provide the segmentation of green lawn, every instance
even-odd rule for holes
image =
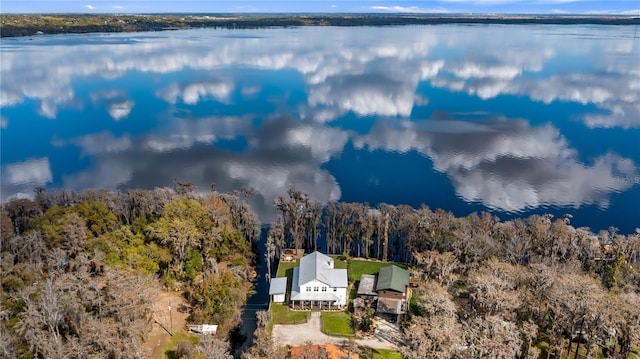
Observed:
[[[287,282],[285,298],[285,304],[289,303],[292,285],[293,272],[294,268],[299,265],[299,260],[294,262],[282,262],[279,264],[276,277],[287,277]]]
[[[298,260],[294,262],[280,262],[278,268],[276,277],[283,277],[286,275],[286,271],[295,267],[299,265],[299,264]]]
[[[334,259],[334,268],[339,269],[347,269],[348,267],[348,262],[340,259],[341,256],[337,255],[330,255],[330,257]]]
[[[367,261],[365,260],[352,259],[349,261],[348,272],[349,282],[353,284],[349,292],[349,298],[352,300],[356,298],[358,285],[362,274],[375,274],[379,272],[380,268],[385,267],[391,265],[395,265],[404,269],[408,269],[406,263],[388,262]]]
[[[385,349],[372,349],[372,359],[403,359],[402,355],[398,352],[393,350]]]
[[[322,312],[321,316],[322,322],[322,332],[326,334],[331,336],[348,337],[354,337],[355,335],[352,321],[351,314],[347,312]]]
[[[407,265],[403,263],[385,262],[369,261],[353,259],[349,261],[348,273],[350,282],[355,282],[360,280],[362,274],[375,274],[379,272],[380,268],[385,267],[391,265],[395,265],[404,269],[407,269]]]
[[[287,306],[283,304],[277,303],[271,303],[271,313],[272,317],[271,324],[301,324],[306,322],[310,316],[310,312],[306,311],[293,311]]]

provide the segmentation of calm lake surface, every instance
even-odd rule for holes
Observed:
[[[222,192],[251,186],[258,191],[252,203],[265,223],[273,219],[273,200],[291,185],[317,199],[419,205],[447,209],[460,216],[487,209],[503,219],[535,213],[573,214],[572,224],[598,230],[613,226],[628,234],[640,225],[640,41],[637,26],[442,25],[434,26],[220,30],[207,29],[143,33],[45,36],[1,39],[1,200],[32,193],[34,187],[85,189],[172,186],[175,179],[190,181],[206,192],[213,181]]]

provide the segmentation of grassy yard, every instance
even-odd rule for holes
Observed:
[[[278,303],[271,303],[271,313],[272,317],[271,324],[301,324],[306,322],[310,316],[310,312],[306,311],[292,311],[288,306]]]
[[[298,266],[300,262],[296,261],[294,262],[282,262],[279,264],[276,277],[286,277],[287,281],[285,299],[285,304],[288,304],[290,299],[292,284],[293,275],[294,267]]]
[[[379,272],[380,268],[385,267],[391,265],[395,265],[404,269],[407,269],[407,265],[404,263],[388,262],[368,261],[364,260],[353,259],[349,261],[348,270],[349,282],[353,284],[349,292],[349,299],[355,299],[357,294],[357,290],[359,283],[362,274],[375,274]]]
[[[372,349],[372,354],[371,358],[374,359],[403,359],[402,355],[398,352],[393,350],[385,349]]]
[[[352,322],[351,314],[347,312],[322,312],[321,316],[322,322],[322,332],[326,334],[331,336],[346,337],[354,337],[355,335]]]
[[[385,267],[391,265],[395,265],[404,269],[407,269],[407,265],[404,263],[384,262],[370,261],[353,259],[349,261],[348,273],[350,282],[355,282],[360,280],[362,274],[375,274],[379,272],[380,268]]]
[[[340,259],[341,256],[337,255],[330,255],[330,257],[334,259],[334,268],[339,269],[347,269],[348,267],[348,262]]]
[[[294,262],[280,262],[278,268],[277,272],[276,277],[282,277],[286,276],[286,271],[295,267],[299,265],[299,264],[298,260]]]

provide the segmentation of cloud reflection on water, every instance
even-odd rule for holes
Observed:
[[[380,149],[402,153],[416,151],[431,159],[436,170],[447,174],[452,182],[457,194],[466,201],[480,202],[490,208],[505,211],[519,211],[544,205],[578,207],[589,204],[608,207],[610,193],[628,190],[633,185],[619,179],[633,177],[639,172],[632,160],[608,153],[598,157],[590,164],[579,163],[577,150],[570,147],[558,130],[549,124],[532,128],[527,121],[514,119],[496,118],[480,122],[448,120],[446,124],[436,120],[435,127],[429,120],[424,123],[406,122],[381,122],[368,134],[358,137],[354,142],[356,147],[371,150]]]
[[[577,207],[591,203],[606,209],[612,194],[630,189],[633,183],[618,178],[637,176],[638,170],[634,161],[606,150],[585,161],[554,124],[531,124],[524,112],[518,120],[483,113],[472,122],[452,113],[441,118],[434,111],[430,120],[412,118],[416,107],[441,108],[419,88],[432,87],[492,100],[504,95],[524,96],[531,101],[549,104],[557,101],[594,106],[597,110],[579,118],[589,128],[640,129],[640,71],[638,67],[638,40],[625,35],[609,40],[606,28],[571,27],[578,34],[568,35],[553,27],[422,26],[417,27],[242,30],[244,34],[260,36],[227,36],[231,30],[198,30],[143,34],[95,35],[95,41],[82,41],[83,37],[39,37],[34,44],[11,40],[1,59],[0,105],[5,109],[18,108],[31,99],[38,103],[34,113],[55,120],[61,108],[77,108],[86,98],[120,124],[163,117],[142,133],[101,129],[55,141],[58,146],[80,148],[81,155],[92,159],[86,167],[61,174],[63,185],[78,189],[89,187],[151,187],[169,185],[177,178],[188,180],[205,189],[213,180],[222,191],[248,186],[258,189],[257,209],[268,214],[274,199],[292,185],[320,200],[339,199],[344,190],[326,166],[352,144],[358,150],[415,151],[432,160],[435,170],[448,175],[459,197],[497,210],[516,211],[546,205]],[[252,105],[230,114],[223,111],[240,101],[254,101],[261,105],[270,94],[266,88],[279,84],[280,79],[261,79],[262,83],[248,83],[242,76],[243,68],[262,73],[292,69],[301,79],[305,96],[300,103],[268,111]],[[24,161],[3,165],[3,199],[21,183],[45,184],[54,181],[49,161],[32,164]],[[150,82],[139,85],[144,93],[167,106],[169,110],[142,106],[148,98],[128,89],[128,81],[139,81],[139,76]],[[346,117],[374,117],[372,129],[355,129],[341,121]],[[107,83],[90,95],[77,88],[86,82]],[[574,47],[572,40],[584,32],[595,35]],[[563,62],[563,58],[587,61],[589,66],[575,66]],[[236,149],[218,145],[224,141],[247,142]],[[2,115],[3,132],[9,123],[22,119]],[[16,180],[27,175],[29,181]]]
[[[70,142],[81,147],[83,153],[91,153],[95,155],[94,165],[87,169],[64,177],[65,186],[76,189],[102,187],[110,188],[129,187],[152,188],[156,186],[170,184],[177,178],[191,181],[200,188],[208,188],[213,181],[219,190],[228,191],[251,186],[259,191],[252,204],[264,220],[271,220],[273,202],[278,195],[284,194],[291,185],[309,194],[311,198],[324,201],[340,199],[341,191],[333,175],[321,168],[321,164],[343,149],[349,137],[344,132],[313,123],[303,124],[284,117],[277,117],[256,128],[247,127],[249,118],[209,118],[198,121],[191,119],[177,119],[165,128],[161,128],[140,138],[116,137],[103,133],[74,139]],[[232,136],[247,136],[250,149],[241,153],[214,147],[196,140],[203,129],[202,133],[217,133]]]

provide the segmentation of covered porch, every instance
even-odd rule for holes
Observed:
[[[331,293],[323,293],[313,292],[309,293],[307,292],[303,293],[292,291],[291,296],[290,303],[289,303],[292,310],[339,310],[343,309],[343,306],[338,304],[339,302],[339,297]]]
[[[343,309],[341,305],[337,305],[335,300],[290,300],[290,306],[292,310],[341,310]]]

